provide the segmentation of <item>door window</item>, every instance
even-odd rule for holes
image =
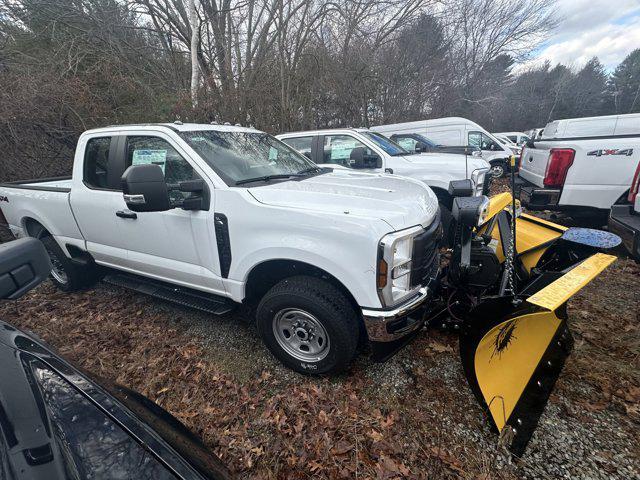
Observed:
[[[307,157],[307,158],[312,159],[312,142],[314,137],[298,137],[294,138],[288,138],[281,140],[286,144],[298,151]]]
[[[63,478],[95,478],[156,480],[175,480],[175,476],[151,454],[109,417],[96,407],[63,378],[38,360],[34,360],[31,366],[35,380],[40,389],[44,405],[51,424],[51,442],[57,446],[47,444],[39,449],[50,452],[51,462],[58,454],[61,465],[64,470]]]
[[[469,132],[468,137],[468,145],[480,148],[482,150],[499,150],[498,146],[492,139],[482,132]]]
[[[91,188],[105,189],[110,188],[108,177],[109,166],[111,137],[100,137],[98,138],[92,138],[88,140],[85,150],[84,165],[84,183]]]
[[[175,185],[183,181],[194,180],[200,178],[194,170],[190,163],[180,155],[170,143],[163,139],[158,137],[144,136],[132,136],[127,138],[126,153],[126,166],[146,164],[154,164],[159,166],[163,171],[166,183]],[[179,201],[189,196],[189,193],[171,190],[170,197],[172,201]]]
[[[325,135],[324,140],[323,159],[323,163],[341,165],[346,167],[350,167],[350,156],[353,149],[361,147],[365,149],[365,155],[372,155],[374,152],[363,143],[349,135]]]

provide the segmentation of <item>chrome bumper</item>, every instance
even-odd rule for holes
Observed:
[[[390,342],[398,339],[414,331],[422,326],[424,322],[422,311],[417,312],[423,304],[429,297],[429,288],[423,287],[418,292],[417,296],[413,298],[406,303],[389,310],[369,309],[363,308],[362,313],[366,330],[370,341],[375,342]]]

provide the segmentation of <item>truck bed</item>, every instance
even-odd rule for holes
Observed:
[[[55,237],[59,237],[61,243],[70,238],[77,239],[83,239],[70,207],[71,177],[58,177],[42,179],[19,181],[0,184],[0,196],[3,200],[0,204],[0,208],[11,232],[16,236],[34,235],[34,225],[40,224]]]
[[[40,179],[24,180],[4,183],[0,183],[0,188],[10,188],[25,189],[49,191],[70,192],[72,180],[70,176],[68,177],[56,177]]]

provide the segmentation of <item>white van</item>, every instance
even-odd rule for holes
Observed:
[[[509,158],[512,154],[511,150],[486,130],[476,123],[461,117],[447,117],[443,118],[376,126],[370,129],[388,136],[404,133],[420,133],[440,145],[451,146],[471,146],[481,148],[482,156],[491,166],[491,172],[494,177],[502,177],[509,169]]]

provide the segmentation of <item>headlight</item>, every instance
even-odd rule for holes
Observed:
[[[476,169],[471,173],[471,178],[474,184],[475,194],[479,196],[482,192],[486,174],[490,170],[486,169]]]
[[[414,237],[425,230],[421,227],[414,227],[387,235],[380,240],[379,249],[377,275],[377,289],[381,301],[384,306],[392,306],[419,290],[420,286],[411,286],[411,275]]]

